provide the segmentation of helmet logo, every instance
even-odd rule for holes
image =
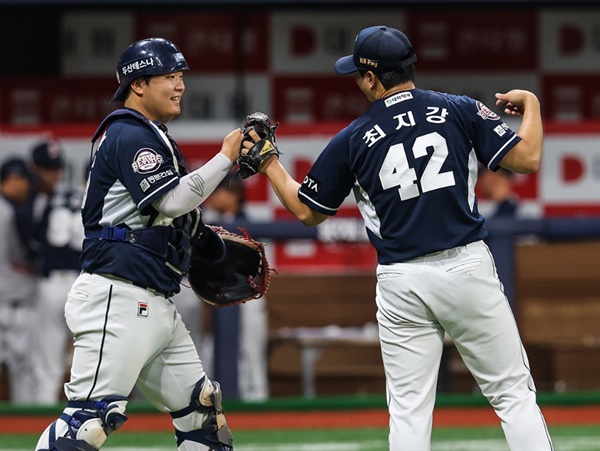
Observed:
[[[123,66],[121,69],[122,73],[126,76],[142,69],[144,69],[150,66],[154,66],[155,62],[153,57],[147,57],[145,58],[139,59],[128,64]]]

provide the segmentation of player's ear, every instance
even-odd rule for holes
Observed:
[[[370,71],[367,71],[365,75],[365,76],[372,87],[373,86],[376,84],[376,83],[378,79],[374,72]]]
[[[143,92],[144,85],[146,85],[146,80],[142,77],[140,77],[131,82],[130,87],[131,91],[135,92],[137,95],[141,95]]]

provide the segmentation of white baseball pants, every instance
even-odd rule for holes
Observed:
[[[474,243],[396,264],[379,266],[377,270],[377,295],[379,332],[386,377],[390,426],[389,443],[391,451],[410,450],[429,450],[438,371],[443,347],[444,330],[452,338],[466,365],[500,419],[510,450],[553,450],[552,445],[543,416],[536,402],[536,394],[526,353],[522,345],[515,320],[498,278],[493,260],[488,248],[481,240]]]

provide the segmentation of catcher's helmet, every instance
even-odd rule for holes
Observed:
[[[150,38],[138,41],[129,46],[121,55],[118,61],[116,75],[120,85],[110,101],[123,101],[130,85],[137,78],[145,76],[160,75],[189,70],[188,65],[182,53],[171,41],[161,38]]]

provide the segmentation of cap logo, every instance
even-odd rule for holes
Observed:
[[[185,59],[182,53],[179,52],[174,54],[174,57],[177,62],[184,62],[185,60]]]
[[[155,62],[153,57],[147,57],[145,58],[139,59],[128,64],[122,67],[121,70],[123,75],[127,75],[139,70],[143,69],[149,66],[154,66]]]
[[[362,65],[369,66],[367,67],[377,68],[378,66],[378,60],[372,60],[368,58],[363,57],[359,57],[359,63]]]

